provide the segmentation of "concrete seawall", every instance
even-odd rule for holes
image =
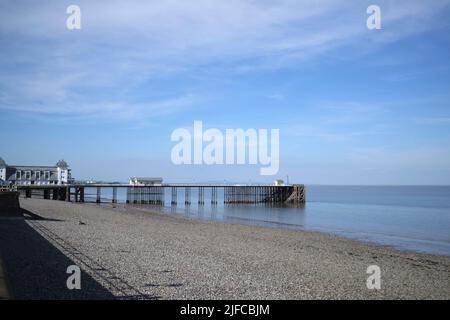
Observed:
[[[19,201],[19,192],[7,191],[5,192],[0,192],[0,217],[16,217],[21,216],[21,211]]]

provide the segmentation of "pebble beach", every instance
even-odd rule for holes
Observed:
[[[214,221],[205,221],[167,215],[122,205],[105,206],[34,199],[20,199],[25,218],[2,218],[0,222],[0,253],[3,259],[12,297],[16,299],[450,299],[450,257],[425,254],[383,247],[320,233],[230,224]],[[69,265],[78,265],[82,271],[81,290],[68,290],[65,282],[68,276],[66,270]],[[368,289],[366,285],[368,275],[365,270],[372,265],[380,266],[381,273],[381,289]]]

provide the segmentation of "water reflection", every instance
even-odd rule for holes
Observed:
[[[187,217],[210,220],[215,220],[224,221],[232,223],[239,223],[263,226],[270,226],[279,227],[281,226],[293,228],[302,228],[305,224],[305,205],[275,204],[226,204],[224,205],[183,205],[177,206],[173,205],[169,206],[139,205],[140,209],[146,207],[150,210],[157,211],[162,213],[182,215]]]

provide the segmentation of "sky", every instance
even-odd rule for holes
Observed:
[[[75,178],[125,182],[130,176],[162,176],[166,182],[269,182],[289,176],[289,182],[311,184],[361,184],[365,185],[450,184],[450,0],[418,1],[414,0],[380,1],[295,0],[97,1],[10,1],[0,0],[0,109],[2,129],[0,156],[9,164],[50,165],[63,158],[67,161]],[[171,160],[171,151],[175,144],[170,138],[173,131],[179,128],[192,129],[194,121],[202,121],[205,128],[228,129],[279,129],[280,170],[273,176],[260,176],[260,165],[175,165]],[[81,9],[81,29],[68,30],[66,8],[74,3]],[[367,6],[377,4],[381,11],[381,29],[367,29]]]

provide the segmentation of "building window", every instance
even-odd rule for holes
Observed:
[[[44,174],[44,178],[45,180],[49,180],[50,178],[50,172],[49,171],[45,171]]]
[[[36,171],[35,174],[36,180],[41,180],[41,171]]]
[[[31,180],[31,171],[26,171],[25,174],[25,179],[27,180]]]
[[[16,172],[16,180],[21,180],[21,172],[22,171],[18,170]]]

